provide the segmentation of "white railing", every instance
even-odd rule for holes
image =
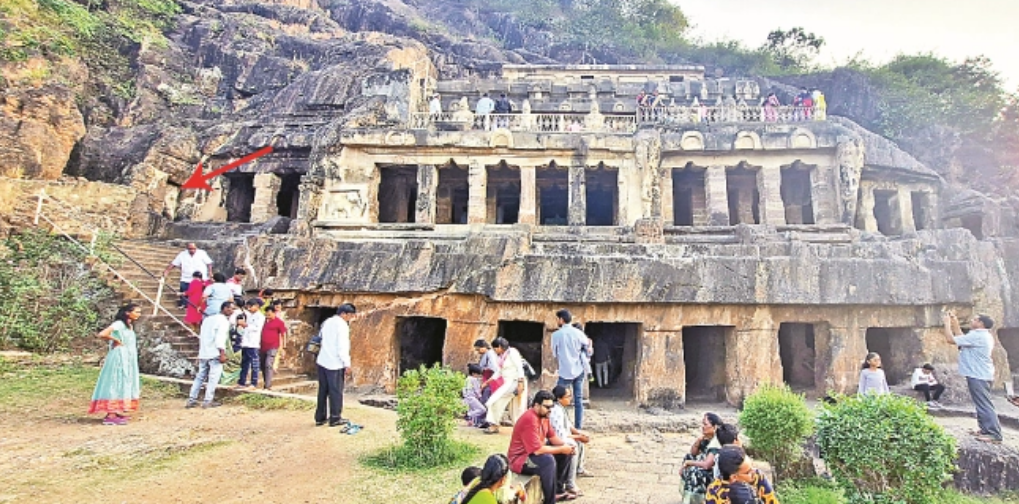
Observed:
[[[734,123],[788,123],[826,120],[826,110],[815,107],[781,106],[771,107],[740,105],[703,106],[688,106],[672,105],[656,107],[640,107],[637,112],[638,122],[642,124],[688,124],[729,122]]]
[[[90,245],[86,246],[67,232],[42,212],[44,203],[47,200],[56,203],[68,211],[75,211],[58,200],[47,196],[43,190],[38,195],[38,201],[33,221],[34,225],[38,226],[41,219],[45,221],[58,233],[85,252],[99,264],[130,288],[147,302],[153,305],[153,316],[160,312],[168,316],[177,324],[193,336],[198,336],[194,331],[176,316],[161,305],[160,301],[162,297],[165,282],[164,278],[159,278],[159,285],[155,299],[151,298],[103,259],[95,254],[95,244],[99,233],[99,229],[91,228],[91,236]],[[118,249],[116,250],[133,262],[135,261]]]

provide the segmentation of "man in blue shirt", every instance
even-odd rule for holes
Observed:
[[[583,332],[571,326],[572,316],[568,310],[562,309],[556,312],[559,329],[552,334],[552,353],[558,363],[558,380],[557,385],[565,387],[572,387],[574,402],[575,417],[574,422],[576,428],[581,430],[583,415],[583,387],[586,376],[583,356],[586,352],[587,338]]]
[[[971,398],[976,408],[979,430],[977,440],[996,444],[1002,442],[1002,434],[998,418],[991,397],[991,387],[994,376],[994,367],[991,356],[995,340],[989,331],[995,322],[987,315],[976,315],[971,322],[971,330],[963,335],[957,319],[954,313],[948,312],[943,318],[945,334],[948,341],[959,348],[959,373],[966,378]]]

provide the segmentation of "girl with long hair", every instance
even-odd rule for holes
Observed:
[[[138,410],[140,395],[140,379],[137,355],[137,338],[132,326],[141,315],[141,307],[131,302],[119,309],[114,322],[98,334],[100,338],[109,341],[109,350],[104,362],[90,403],[89,414],[105,412],[104,425],[126,425],[128,420],[127,412]]]
[[[495,492],[505,485],[509,471],[509,463],[507,457],[502,454],[494,454],[487,459],[481,473],[480,480],[466,495],[463,500],[464,504],[497,504],[498,500],[496,499]]]

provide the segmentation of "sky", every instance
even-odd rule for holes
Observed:
[[[816,62],[829,66],[841,64],[859,53],[871,61],[885,62],[900,53],[911,54],[930,52],[960,62],[968,56],[984,55],[991,59],[994,69],[1000,73],[1009,91],[1019,89],[1019,0],[706,0],[671,0],[681,8],[693,25],[691,35],[707,40],[734,39],[756,48],[764,43],[769,32],[778,28],[787,29],[799,26],[824,38],[826,42]]]

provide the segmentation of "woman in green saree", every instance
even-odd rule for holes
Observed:
[[[120,308],[112,324],[99,333],[99,337],[109,341],[109,350],[104,362],[90,403],[89,414],[104,412],[106,415],[103,421],[103,425],[126,425],[128,420],[127,412],[138,410],[140,395],[140,379],[137,356],[137,339],[132,325],[141,315],[141,307],[130,303]]]

